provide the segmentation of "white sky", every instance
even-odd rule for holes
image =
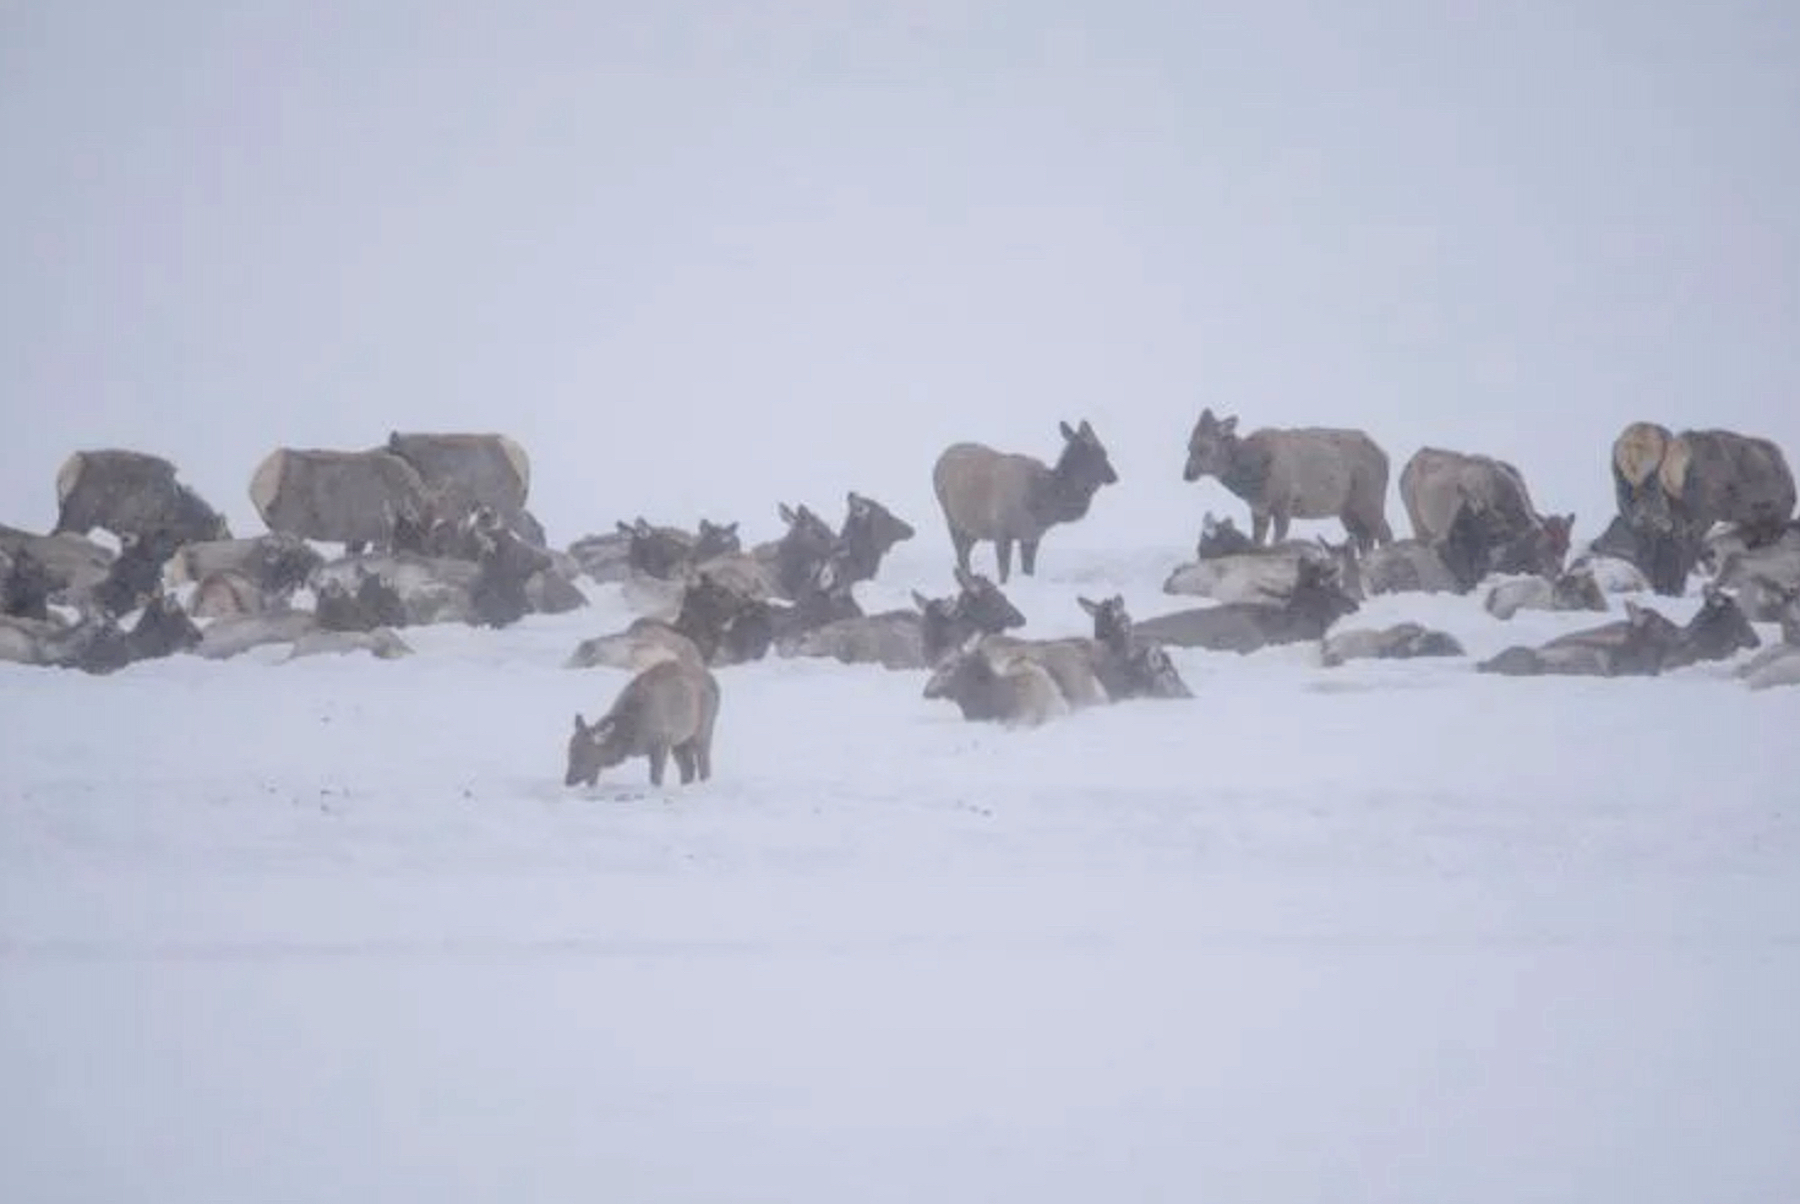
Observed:
[[[959,437],[1051,456],[1059,418],[1093,420],[1122,475],[1070,542],[1191,543],[1203,509],[1242,513],[1216,484],[1179,481],[1187,430],[1204,403],[1257,424],[1363,426],[1401,463],[1423,442],[1507,456],[1527,473],[1542,508],[1580,511],[1585,536],[1609,507],[1608,442],[1633,417],[1761,432],[1800,450],[1800,7],[1767,3],[1246,3],[1194,11],[1175,3],[510,3],[484,0],[166,4],[28,0],[0,5],[0,522],[47,527],[57,465],[77,446],[132,446],[165,454],[240,527],[257,528],[244,490],[255,462],[274,445],[366,447],[397,429],[504,429],[534,455],[534,507],[559,542],[640,513],[664,521],[740,518],[751,535],[774,535],[776,500],[807,501],[836,519],[846,487],[873,492],[943,541],[928,476],[937,451]]]

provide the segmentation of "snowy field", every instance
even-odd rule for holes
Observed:
[[[725,669],[714,781],[651,792],[641,759],[607,772],[591,791],[560,785],[571,713],[603,711],[626,675],[559,667],[577,640],[624,624],[614,587],[589,587],[595,607],[499,632],[409,628],[413,658],[170,658],[102,678],[0,664],[0,1198],[9,1201],[1193,1201],[1791,1201],[1800,1198],[1800,794],[1787,747],[1800,730],[1800,690],[1746,691],[1722,665],[1619,681],[1490,679],[1462,660],[1318,666],[1312,646],[1236,655],[1176,651],[1194,701],[1121,703],[1018,732],[972,724],[920,694],[925,674],[778,659]],[[1187,603],[1158,593],[1169,555],[1089,556],[1049,541],[1040,578],[1010,587],[1035,635],[1082,631],[1075,595],[1123,591],[1139,619]],[[1350,624],[1422,619],[1455,632],[1474,657],[1595,622],[1589,614],[1491,619],[1473,599],[1378,598]],[[949,585],[940,555],[904,546],[862,598],[870,610]]]

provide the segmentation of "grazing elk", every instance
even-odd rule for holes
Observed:
[[[897,610],[834,622],[778,643],[778,652],[785,657],[831,657],[842,663],[874,663],[891,670],[929,669],[972,636],[994,634],[1024,625],[1025,618],[990,578],[958,569],[955,574],[960,593],[950,598],[928,599],[916,591],[911,594],[916,610]]]
[[[1139,622],[1136,626],[1138,636],[1176,646],[1248,653],[1269,645],[1320,640],[1334,621],[1359,609],[1359,603],[1341,586],[1332,567],[1310,560],[1300,560],[1297,566],[1297,579],[1293,591],[1280,603],[1237,602],[1170,613]]]
[[[406,460],[382,450],[351,451],[279,448],[264,458],[252,475],[248,496],[270,531],[291,534],[304,539],[343,544],[346,554],[356,555],[369,546],[393,550],[397,529],[424,530],[428,525],[434,497],[418,473]]]
[[[712,741],[721,698],[719,683],[708,669],[676,658],[655,663],[639,673],[623,688],[606,714],[590,725],[577,712],[567,750],[565,786],[594,785],[600,772],[638,755],[648,759],[650,783],[656,788],[662,786],[667,758],[674,756],[682,785],[710,779],[712,768]]]
[[[1780,449],[1770,440],[1717,429],[1686,430],[1677,435],[1657,423],[1633,422],[1614,441],[1611,463],[1618,512],[1638,544],[1635,560],[1659,595],[1679,596],[1700,557],[1702,540],[1717,522],[1728,522],[1775,537],[1793,515],[1797,497],[1794,477]]]
[[[1210,474],[1251,508],[1253,543],[1265,544],[1272,525],[1275,540],[1286,540],[1291,519],[1339,518],[1361,553],[1393,540],[1384,512],[1390,465],[1386,453],[1363,431],[1326,428],[1260,429],[1240,438],[1237,416],[1220,419],[1206,407],[1191,433],[1182,480],[1193,483]]]
[[[1460,642],[1447,632],[1427,628],[1417,622],[1403,622],[1383,629],[1361,628],[1328,635],[1321,642],[1321,664],[1327,667],[1338,667],[1354,659],[1406,659],[1462,656],[1466,654]]]
[[[956,703],[966,721],[996,722],[1009,727],[1036,726],[1069,712],[1070,705],[1045,666],[1025,656],[1004,657],[996,661],[978,647],[976,637],[944,658],[927,681],[922,693],[925,699],[946,699]]]
[[[1192,698],[1192,694],[1163,645],[1136,638],[1133,621],[1120,594],[1097,602],[1081,596],[1077,598],[1078,605],[1093,618],[1095,642],[1104,650],[1097,666],[1101,681],[1111,699],[1116,701],[1133,698]]]
[[[105,449],[74,452],[59,470],[56,480],[59,514],[53,533],[85,536],[97,526],[124,540],[127,536],[143,537],[158,531],[174,534],[176,543],[230,538],[226,520],[187,486],[178,482],[175,465],[161,457],[128,450]]]
[[[1486,545],[1480,552],[1484,572],[1531,573],[1550,579],[1560,573],[1569,549],[1574,515],[1544,516],[1536,511],[1521,472],[1505,461],[1426,446],[1415,453],[1402,469],[1398,488],[1416,539],[1429,545],[1447,538],[1460,510],[1468,509],[1481,518]]]
[[[1051,526],[1076,522],[1086,515],[1099,488],[1119,481],[1106,449],[1086,419],[1076,428],[1060,423],[1064,446],[1053,467],[1029,455],[1000,452],[979,442],[955,442],[941,453],[933,468],[933,486],[954,548],[957,567],[969,572],[971,551],[978,541],[994,543],[999,583],[1009,580],[1013,544],[1019,544],[1022,572],[1033,577],[1039,543]]]

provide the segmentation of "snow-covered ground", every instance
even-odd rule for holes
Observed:
[[[1723,665],[1623,681],[1489,679],[1459,660],[1320,667],[1310,646],[1239,656],[1177,651],[1195,700],[1125,703],[1018,732],[971,724],[920,695],[924,674],[780,660],[726,669],[712,783],[650,791],[642,760],[608,772],[592,791],[560,785],[571,714],[604,710],[625,674],[559,667],[577,640],[623,625],[612,589],[593,588],[594,608],[497,632],[411,628],[415,657],[156,661],[104,679],[0,664],[0,1200],[13,1201],[1054,1201],[1777,1202],[1800,1196],[1800,690],[1746,691]],[[1123,591],[1139,619],[1186,603],[1157,592],[1169,555],[1087,555],[1050,540],[1037,579],[1008,589],[1039,635],[1082,631],[1075,595]],[[1489,618],[1473,600],[1403,597],[1373,601],[1349,625],[1419,619],[1454,631],[1475,657],[1597,621],[1591,614]],[[866,607],[949,589],[940,555],[926,549],[890,560]]]

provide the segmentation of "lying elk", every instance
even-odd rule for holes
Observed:
[[[1222,602],[1276,602],[1291,594],[1297,582],[1299,562],[1308,561],[1331,566],[1351,596],[1360,595],[1364,575],[1352,541],[1334,545],[1320,538],[1312,541],[1286,541],[1277,545],[1254,547],[1248,551],[1208,555],[1174,569],[1162,585],[1164,594],[1206,597]]]
[[[570,668],[596,667],[641,668],[665,659],[693,660],[703,665],[722,665],[757,659],[765,654],[772,638],[772,612],[768,602],[744,597],[703,570],[683,592],[680,610],[671,622],[645,616],[634,621],[624,631],[581,642],[565,663]]]
[[[1196,545],[1196,559],[1207,560],[1254,551],[1258,546],[1251,538],[1240,530],[1231,518],[1217,519],[1210,510],[1203,515],[1201,532]]]
[[[1183,480],[1191,483],[1211,475],[1251,508],[1253,543],[1265,544],[1272,525],[1275,540],[1286,540],[1291,519],[1338,518],[1361,553],[1394,538],[1384,513],[1390,463],[1385,452],[1363,431],[1331,428],[1261,428],[1242,438],[1237,433],[1238,417],[1218,418],[1206,407],[1190,435]]]
[[[879,502],[850,490],[846,499],[846,515],[837,536],[837,555],[842,561],[842,575],[848,585],[874,579],[885,556],[899,543],[912,539],[917,533],[912,525],[899,518]]]
[[[1609,607],[1594,570],[1578,563],[1551,581],[1536,575],[1529,575],[1498,582],[1489,589],[1484,600],[1484,610],[1497,618],[1508,621],[1520,610],[1564,612],[1573,611],[1605,612]]]
[[[1562,636],[1536,648],[1514,646],[1477,665],[1478,671],[1508,675],[1652,676],[1697,662],[1723,660],[1741,649],[1755,649],[1762,642],[1732,598],[1722,591],[1709,588],[1703,605],[1686,626],[1678,626],[1654,610],[1626,600],[1627,619]]]
[[[705,667],[678,660],[665,660],[642,670],[623,688],[605,715],[588,725],[577,712],[567,750],[564,785],[594,785],[600,773],[632,757],[647,757],[651,785],[661,787],[668,758],[673,755],[683,785],[710,779],[712,771],[712,745],[721,696],[718,680]]]
[[[1192,698],[1192,694],[1164,647],[1152,641],[1138,639],[1122,596],[1115,595],[1098,602],[1079,596],[1077,602],[1094,620],[1094,639],[1104,652],[1097,664],[1101,682],[1114,701],[1134,698]]]
[[[1034,577],[1038,545],[1051,527],[1084,519],[1099,488],[1119,481],[1106,450],[1087,419],[1076,428],[1059,423],[1064,445],[1054,467],[1028,455],[1001,452],[979,442],[955,442],[941,453],[933,468],[933,486],[954,548],[957,568],[970,571],[972,548],[979,541],[994,543],[999,584],[1009,581],[1013,544],[1019,544],[1022,572]]]
[[[109,615],[92,615],[73,625],[18,618],[0,618],[0,660],[53,667],[72,668],[92,674],[107,674],[142,660],[157,659],[198,646],[202,634],[174,599],[159,593],[148,600],[135,624],[127,632]]]
[[[1040,663],[1022,655],[993,659],[978,646],[978,637],[971,637],[967,644],[949,654],[934,671],[921,693],[926,699],[955,701],[965,721],[996,722],[1009,727],[1038,725],[1069,712],[1069,703],[1051,675]]]
[[[830,657],[842,663],[874,663],[892,670],[929,669],[972,636],[994,634],[1024,625],[1025,618],[990,578],[958,569],[955,574],[960,593],[951,598],[929,599],[913,590],[914,610],[895,610],[858,618],[840,620],[779,642],[776,649],[783,657]]]
[[[1800,588],[1782,587],[1780,591],[1781,605],[1778,617],[1781,627],[1782,642],[1759,651],[1737,671],[1749,689],[1760,690],[1776,686],[1800,684]]]
[[[1415,622],[1404,622],[1382,629],[1360,628],[1329,635],[1321,641],[1321,664],[1327,667],[1338,667],[1355,659],[1406,659],[1462,656],[1466,654],[1462,644],[1447,632],[1427,628]]]
[[[1142,637],[1175,646],[1248,653],[1269,645],[1320,640],[1334,621],[1359,609],[1359,603],[1345,591],[1332,567],[1304,558],[1298,562],[1295,589],[1280,603],[1237,602],[1170,613],[1137,623],[1135,632]]]
[[[671,526],[654,526],[640,516],[634,523],[618,522],[614,532],[587,536],[573,543],[567,551],[585,574],[600,585],[624,580],[635,572],[666,579],[674,576],[683,565],[702,563],[715,557],[742,551],[737,522],[718,524],[702,518],[696,534]]]

